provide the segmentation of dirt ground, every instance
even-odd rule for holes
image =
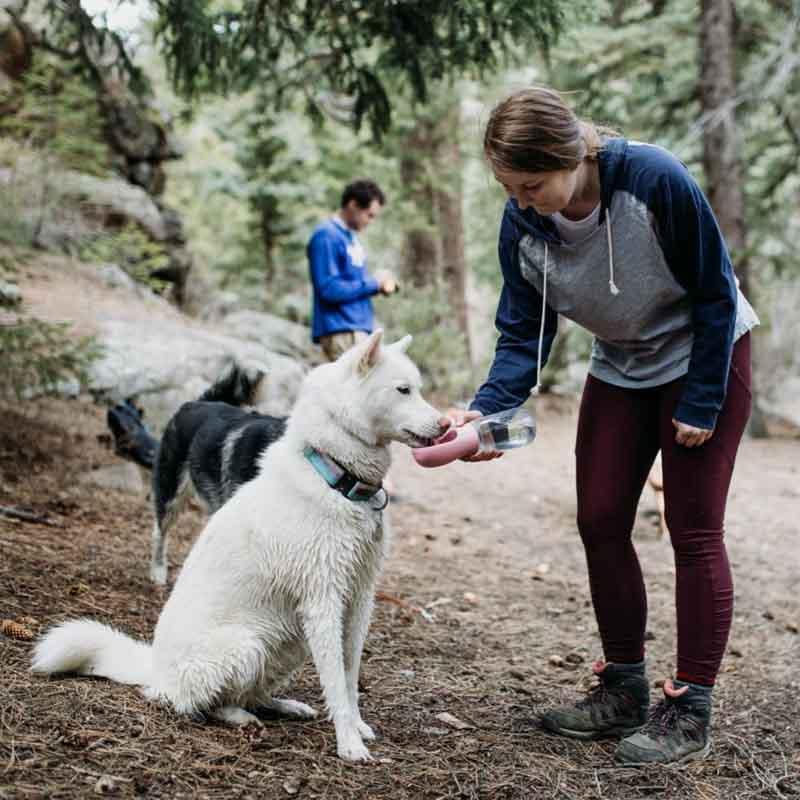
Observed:
[[[496,462],[421,470],[402,447],[396,451],[394,474],[402,498],[390,508],[396,544],[379,589],[409,605],[426,609],[433,619],[387,600],[379,601],[365,652],[362,680],[364,717],[379,733],[370,765],[353,766],[336,759],[333,724],[266,718],[262,729],[239,730],[180,718],[145,701],[134,688],[84,678],[42,679],[28,674],[31,642],[0,635],[0,798],[77,798],[100,794],[173,798],[367,798],[400,800],[562,798],[782,798],[800,795],[800,644],[797,584],[800,561],[800,440],[746,441],[741,449],[730,500],[727,529],[737,594],[734,628],[715,697],[714,751],[710,760],[682,768],[619,768],[612,761],[614,742],[582,743],[550,736],[536,726],[537,714],[554,702],[573,697],[588,685],[591,661],[601,654],[589,598],[582,551],[575,529],[572,454],[576,409],[573,401],[549,399],[541,403],[538,440]],[[0,504],[35,511],[47,524],[0,518],[0,618],[15,621],[32,633],[60,620],[86,614],[148,639],[165,596],[146,579],[151,515],[146,497],[95,488],[81,480],[92,467],[119,462],[108,444],[103,409],[81,399],[0,408]],[[673,563],[669,541],[658,536],[649,512],[656,504],[646,489],[635,534],[649,590],[649,666],[653,685],[671,674],[674,662]],[[171,547],[171,582],[204,518],[197,508],[184,516]],[[321,708],[321,691],[309,665],[292,695]]]

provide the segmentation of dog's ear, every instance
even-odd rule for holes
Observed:
[[[399,340],[390,345],[390,347],[400,352],[405,353],[408,349],[412,342],[413,337],[409,333]]]
[[[357,371],[360,375],[365,375],[373,369],[379,360],[380,356],[383,333],[383,329],[377,329],[369,336],[367,340],[358,346]]]

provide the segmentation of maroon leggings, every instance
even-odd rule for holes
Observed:
[[[678,646],[677,679],[710,686],[714,684],[728,639],[733,609],[733,583],[723,537],[724,511],[736,454],[751,408],[750,334],[743,335],[734,346],[726,397],[712,438],[700,447],[688,448],[676,444],[672,417],[682,392],[683,378],[652,389],[627,389],[611,385],[589,376],[583,393],[576,441],[578,526],[587,556],[591,595],[607,662],[635,663],[643,658],[647,603],[641,568],[631,539],[638,501],[656,454],[662,452],[665,513],[675,557]]]

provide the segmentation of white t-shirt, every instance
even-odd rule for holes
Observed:
[[[598,224],[600,209],[599,202],[589,215],[582,219],[578,220],[571,220],[563,216],[559,211],[550,216],[557,228],[560,236],[563,241],[568,244],[573,244],[584,239],[595,230]]]

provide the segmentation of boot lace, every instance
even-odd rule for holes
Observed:
[[[604,705],[612,699],[612,696],[603,682],[600,681],[588,689],[584,698],[577,702],[576,708],[587,709],[597,705]]]
[[[679,706],[674,703],[669,703],[665,701],[660,701],[649,713],[648,720],[640,732],[649,735],[662,736],[666,736],[677,726],[681,713]]]

